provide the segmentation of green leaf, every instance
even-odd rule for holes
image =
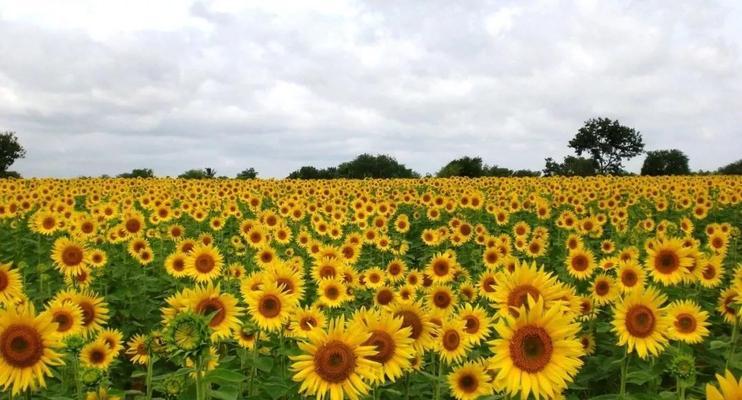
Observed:
[[[204,379],[207,382],[212,382],[221,384],[230,383],[239,383],[243,381],[248,377],[242,373],[237,372],[230,370],[221,368],[217,368],[206,375]]]
[[[712,340],[710,343],[710,349],[712,350],[716,350],[729,347],[729,342],[718,340]]]
[[[239,394],[239,391],[238,387],[230,386],[220,386],[219,389],[213,389],[210,391],[211,397],[222,400],[236,400]]]
[[[265,372],[269,372],[272,368],[274,363],[272,358],[268,357],[260,357],[255,360],[254,365],[258,370]]]

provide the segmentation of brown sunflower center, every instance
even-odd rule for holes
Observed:
[[[223,303],[218,299],[205,299],[198,303],[196,308],[197,312],[205,316],[213,315],[212,319],[210,320],[209,325],[211,328],[218,326],[225,320],[226,316],[226,311]]]
[[[445,260],[437,260],[433,265],[433,271],[437,276],[442,277],[447,275],[449,271],[450,268],[448,262]]]
[[[606,281],[602,280],[598,282],[597,282],[595,286],[595,293],[599,296],[604,296],[608,294],[610,289],[610,284]]]
[[[582,254],[578,254],[573,257],[571,261],[571,265],[574,270],[578,272],[582,272],[586,270],[589,266],[589,262],[588,257]]]
[[[550,362],[553,352],[553,345],[551,337],[543,328],[530,325],[521,328],[516,331],[510,341],[509,350],[514,365],[524,371],[531,373],[535,373],[544,369]]]
[[[346,381],[355,371],[356,363],[356,357],[352,349],[347,345],[341,341],[333,340],[320,347],[316,352],[314,356],[314,360],[315,372],[325,381],[332,383],[338,383]]]
[[[310,316],[306,317],[304,317],[301,319],[299,324],[301,329],[305,331],[310,331],[314,328],[318,326],[318,322],[317,321],[314,317]]]
[[[458,389],[466,393],[474,393],[478,389],[479,383],[477,377],[467,373],[460,376],[457,382]]]
[[[626,270],[622,272],[621,277],[621,281],[625,287],[631,287],[635,286],[638,280],[638,276],[637,275],[633,270]]]
[[[655,267],[658,272],[665,274],[670,274],[677,270],[680,266],[679,258],[675,251],[669,250],[660,250],[655,257]]]
[[[295,291],[295,287],[293,281],[289,278],[281,277],[276,279],[277,286],[279,286],[279,288],[282,284],[286,293],[293,294]]]
[[[104,350],[100,349],[95,349],[91,351],[90,355],[90,359],[93,364],[102,364],[105,359],[105,354]]]
[[[178,272],[180,272],[184,270],[185,266],[184,260],[182,258],[178,258],[174,260],[172,265],[174,270]]]
[[[377,302],[381,305],[388,305],[393,299],[393,294],[391,290],[387,289],[382,289],[376,296]]]
[[[53,321],[58,324],[57,331],[60,332],[66,332],[71,329],[74,321],[72,317],[68,312],[64,311],[57,311],[53,316]]]
[[[696,330],[697,324],[696,319],[691,315],[687,313],[682,313],[677,315],[674,322],[674,325],[678,331],[678,332],[686,334],[694,332]]]
[[[334,278],[336,275],[336,269],[332,266],[324,266],[320,268],[319,272],[319,276],[324,279],[325,278]]]
[[[6,272],[4,271],[0,271],[0,292],[4,291],[8,286],[9,284],[9,278]]]
[[[486,277],[482,283],[482,288],[483,288],[485,292],[491,293],[495,291],[494,286],[496,282],[495,281],[494,277],[490,276]]]
[[[461,336],[456,330],[450,329],[445,331],[442,337],[442,343],[444,348],[449,351],[453,351],[459,348],[461,343]]]
[[[80,264],[83,260],[83,252],[81,248],[77,246],[68,246],[63,250],[62,255],[62,262],[67,266],[76,266]]]
[[[711,280],[715,278],[716,276],[716,271],[715,267],[709,264],[704,269],[702,273],[703,277],[707,280]]]
[[[443,291],[437,291],[433,296],[433,302],[436,307],[441,308],[446,308],[451,304],[452,298],[447,292]]]
[[[0,352],[5,362],[11,366],[17,368],[24,368],[36,365],[41,359],[43,355],[44,349],[42,338],[40,334],[34,327],[23,324],[14,324],[5,328],[4,332],[0,337]]]
[[[56,224],[56,221],[51,217],[45,217],[42,223],[43,228],[48,230],[54,228]]]
[[[480,327],[480,322],[478,318],[476,316],[472,315],[468,315],[464,317],[465,323],[465,331],[470,334],[474,334],[478,332]]]
[[[274,318],[280,314],[282,308],[281,301],[276,295],[270,294],[265,294],[260,300],[258,306],[258,310],[260,314],[264,317],[269,318]]]
[[[374,330],[369,338],[363,345],[375,346],[377,353],[376,355],[367,357],[369,359],[383,364],[390,360],[394,355],[396,344],[393,338],[386,332],[382,330]]]
[[[214,268],[216,264],[214,258],[209,254],[201,254],[197,256],[195,262],[195,266],[198,272],[203,273],[207,273],[211,272]]]
[[[515,316],[519,315],[517,309],[523,306],[529,307],[527,300],[529,296],[534,300],[538,300],[540,297],[540,291],[533,286],[527,284],[523,284],[512,289],[508,296],[507,303],[510,308],[511,313]]]
[[[626,315],[626,320],[625,324],[627,330],[632,336],[640,338],[646,338],[652,334],[656,325],[656,318],[651,309],[643,305],[635,305],[629,309]]]
[[[82,325],[86,327],[92,324],[95,320],[96,315],[96,311],[94,305],[89,302],[85,301],[81,301],[78,305],[82,312]]]
[[[335,300],[340,296],[340,292],[337,286],[332,285],[327,287],[326,287],[324,291],[325,297],[326,297],[331,300]]]
[[[395,317],[399,317],[401,316],[403,320],[402,327],[410,327],[411,331],[410,336],[413,340],[417,340],[423,332],[423,322],[419,316],[415,312],[408,310],[395,313]]]

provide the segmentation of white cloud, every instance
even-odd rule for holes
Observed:
[[[587,118],[598,116],[617,118],[643,132],[648,149],[679,148],[688,154],[693,168],[712,169],[739,158],[742,91],[740,52],[742,31],[737,25],[742,9],[736,1],[705,2],[681,1],[665,8],[661,3],[604,1],[450,2],[335,1],[318,3],[291,1],[149,1],[0,1],[0,80],[0,129],[16,130],[29,154],[12,167],[27,176],[67,176],[118,172],[147,166],[166,176],[188,169],[209,166],[228,176],[252,165],[264,176],[283,176],[302,165],[329,166],[349,159],[361,152],[389,153],[419,172],[432,172],[454,157],[480,154],[487,162],[515,168],[542,169],[544,157],[568,155],[567,142]],[[641,160],[635,159],[628,166],[637,171]]]

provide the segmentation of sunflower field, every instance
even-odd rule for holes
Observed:
[[[742,178],[718,176],[681,177],[515,178],[303,181],[299,180],[57,179],[0,180],[0,386],[2,398],[23,399],[383,399],[742,399],[742,349],[737,350],[742,298]]]

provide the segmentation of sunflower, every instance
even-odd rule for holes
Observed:
[[[99,297],[92,292],[88,291],[75,292],[72,301],[82,310],[82,333],[87,336],[88,336],[102,329],[108,320],[108,307],[103,298]]]
[[[323,279],[330,278],[334,278],[342,274],[343,268],[343,264],[340,260],[336,258],[325,257],[314,262],[311,270],[312,278],[317,282]]]
[[[497,273],[495,277],[495,283],[491,297],[493,302],[493,307],[498,309],[498,314],[502,316],[510,314],[516,316],[522,306],[528,307],[528,297],[535,299],[543,298],[548,308],[553,301],[560,299],[560,287],[556,277],[533,264],[518,263],[512,273],[504,272]]]
[[[87,344],[80,350],[80,360],[82,365],[92,368],[107,369],[110,365],[114,358],[114,354],[104,341],[100,340],[95,341]]]
[[[707,288],[714,288],[720,285],[724,276],[723,257],[716,255],[709,257],[701,257],[697,264],[697,268],[695,270],[696,275],[701,285]]]
[[[289,294],[294,294],[300,298],[302,298],[305,290],[304,285],[303,270],[295,269],[290,266],[283,263],[274,263],[268,270],[268,282],[275,282],[276,286],[280,287],[282,286],[284,291]]]
[[[384,372],[378,376],[378,382],[383,382],[384,377],[393,382],[402,375],[410,366],[410,359],[416,354],[412,344],[414,339],[410,338],[411,327],[403,327],[403,318],[396,317],[384,310],[368,311],[361,309],[353,319],[353,323],[357,323],[364,327],[371,335],[363,344],[375,347],[377,353],[367,358],[380,364]]]
[[[590,277],[595,267],[595,259],[593,254],[590,250],[580,247],[569,251],[566,261],[567,272],[572,276],[578,279],[583,280]]]
[[[123,334],[119,330],[115,329],[105,329],[98,335],[98,339],[104,342],[115,356],[121,351],[122,347]]]
[[[310,333],[319,330],[324,329],[326,325],[326,319],[325,315],[318,306],[314,305],[309,307],[301,308],[297,307],[291,318],[291,331],[295,333],[295,336],[303,338],[308,337]]]
[[[708,313],[702,310],[699,305],[689,300],[679,300],[670,304],[667,308],[668,317],[672,323],[669,327],[668,335],[671,339],[693,344],[702,342],[705,337],[709,335],[708,324]]]
[[[383,286],[376,290],[374,296],[374,304],[381,306],[387,306],[396,300],[397,296],[397,292],[391,287]]]
[[[83,315],[81,308],[76,304],[72,302],[59,300],[53,300],[49,304],[44,312],[50,315],[52,319],[57,325],[56,330],[59,335],[63,338],[67,336],[80,333],[82,329]]]
[[[454,295],[452,289],[447,286],[434,286],[428,290],[426,301],[427,306],[432,310],[446,315],[455,309],[457,299]]]
[[[240,329],[234,332],[233,336],[236,341],[240,347],[247,349],[253,349],[256,345],[258,341],[259,335],[259,331],[255,329],[251,329],[250,327],[243,325]]]
[[[130,339],[127,343],[126,353],[129,357],[132,362],[137,364],[147,365],[150,359],[150,355],[147,343],[147,338],[141,334],[137,334]]]
[[[385,284],[385,272],[381,269],[377,267],[373,267],[365,271],[364,276],[364,283],[366,287],[373,289],[377,289]]]
[[[614,278],[608,275],[600,274],[594,280],[592,286],[592,293],[591,293],[596,305],[600,306],[614,302],[619,295],[618,285],[616,283]]]
[[[715,375],[719,385],[719,389],[710,383],[706,385],[706,396],[707,400],[737,400],[742,398],[742,379],[737,379],[730,370],[726,370],[724,376],[717,374]]]
[[[738,323],[737,309],[733,306],[738,300],[738,293],[735,288],[728,288],[721,293],[719,297],[717,310],[721,313],[725,321],[729,323]]]
[[[430,278],[436,283],[444,284],[453,280],[455,272],[460,268],[456,260],[455,253],[451,252],[446,252],[444,253],[439,253],[433,256],[433,257],[427,265],[425,271]]]
[[[245,300],[248,306],[250,316],[256,323],[260,329],[268,331],[275,331],[280,329],[283,325],[291,316],[295,308],[298,304],[298,298],[294,295],[289,294],[283,290],[283,287],[279,287],[274,283],[264,283],[260,289],[247,294]]]
[[[368,358],[379,354],[373,345],[363,345],[370,338],[371,334],[361,329],[346,328],[344,318],[340,317],[331,321],[327,330],[320,330],[311,334],[308,342],[299,342],[298,346],[302,354],[290,357],[292,361],[293,380],[301,383],[299,392],[315,395],[317,399],[324,399],[328,394],[331,399],[341,399],[346,396],[354,400],[366,395],[370,388],[367,382],[379,381],[383,370],[378,363]]]
[[[20,273],[14,269],[10,269],[11,265],[9,264],[0,264],[0,304],[7,305],[14,303],[15,300],[23,296],[23,286]]]
[[[588,356],[594,354],[596,346],[595,338],[592,333],[583,333],[579,338],[581,344],[585,355]]]
[[[466,303],[458,309],[457,318],[464,322],[464,331],[474,345],[478,345],[481,341],[486,339],[490,332],[492,320],[491,318],[484,309],[477,305],[472,306],[471,304]]]
[[[388,309],[396,317],[402,317],[402,327],[410,327],[410,338],[413,339],[413,347],[419,352],[424,351],[433,345],[433,334],[436,333],[436,326],[430,321],[430,317],[428,313],[424,311],[419,302],[409,302],[407,303],[400,302],[392,304]]]
[[[79,274],[87,265],[87,249],[83,244],[65,237],[59,237],[54,243],[51,257],[55,264],[58,270],[66,276],[71,276]]]
[[[640,358],[644,359],[650,354],[655,356],[659,355],[669,341],[665,335],[669,327],[669,322],[665,314],[665,310],[661,308],[666,299],[665,295],[654,288],[648,286],[647,288],[637,289],[628,294],[614,306],[613,331],[617,333],[619,346],[628,345],[628,352],[636,350]]]
[[[644,287],[646,277],[644,269],[634,261],[620,261],[617,273],[617,284],[623,293],[627,293],[635,289]]]
[[[448,319],[441,324],[436,339],[436,349],[440,356],[442,361],[449,363],[454,363],[459,364],[472,347],[472,342],[465,330],[466,324],[463,320],[457,319]]]
[[[229,337],[232,331],[238,329],[240,325],[239,316],[243,315],[243,308],[237,305],[238,301],[234,296],[228,293],[222,293],[219,285],[214,286],[210,283],[205,286],[198,286],[191,291],[187,302],[190,308],[194,312],[211,318],[208,324],[212,331],[211,340],[217,340],[223,338]]]
[[[654,281],[667,285],[674,285],[680,283],[687,272],[689,267],[693,264],[693,259],[691,255],[691,249],[683,247],[681,239],[657,239],[652,248],[647,249],[647,255],[646,268],[650,273]]]
[[[532,393],[535,398],[554,398],[565,389],[577,373],[582,364],[579,357],[583,355],[582,346],[577,336],[581,326],[569,319],[568,315],[563,313],[559,307],[546,307],[543,297],[536,300],[531,297],[528,301],[528,308],[524,305],[519,308],[518,316],[505,315],[494,327],[501,337],[489,343],[492,351],[495,355],[489,361],[490,368],[495,372],[495,387],[505,389],[512,397],[520,390],[521,398],[525,399]]]
[[[486,396],[493,393],[493,386],[485,365],[481,360],[473,360],[455,368],[448,376],[447,380],[453,396],[459,400],[475,400],[483,396]]]
[[[351,297],[348,293],[348,289],[339,276],[335,278],[326,278],[319,281],[317,289],[317,293],[319,297],[318,302],[330,308],[338,308],[351,299]]]
[[[49,211],[38,211],[29,222],[30,227],[33,231],[47,236],[51,235],[59,229],[59,220],[57,216],[53,213]]]
[[[187,255],[185,269],[187,275],[192,277],[199,283],[212,281],[220,275],[223,264],[223,259],[217,248],[211,245],[197,244]]]
[[[30,388],[46,387],[45,376],[51,376],[52,372],[49,367],[63,364],[62,357],[55,351],[62,345],[51,315],[47,313],[35,314],[31,306],[18,308],[13,307],[0,311],[0,383],[6,391],[11,386],[13,396]]]
[[[188,257],[186,254],[179,251],[177,251],[167,256],[165,260],[164,264],[167,273],[172,276],[176,278],[180,278],[188,275],[188,273],[185,268],[186,268],[186,260]]]

